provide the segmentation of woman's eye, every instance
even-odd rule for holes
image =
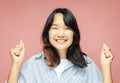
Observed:
[[[71,28],[69,27],[65,27],[66,30],[71,30]]]
[[[51,27],[51,29],[59,29],[56,27]]]

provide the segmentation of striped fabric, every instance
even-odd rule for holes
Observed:
[[[40,54],[33,55],[33,56],[24,63],[21,69],[19,77],[18,83],[102,83],[102,77],[101,73],[93,61],[93,60],[88,57],[86,57],[86,60],[90,62],[86,68],[82,68],[82,69],[75,66],[70,62],[67,65],[61,75],[59,79],[58,80],[57,75],[53,67],[49,67],[45,64],[47,63],[45,59],[44,60],[44,55],[42,51]]]

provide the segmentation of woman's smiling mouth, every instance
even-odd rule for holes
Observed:
[[[59,44],[63,44],[68,40],[64,39],[56,39],[56,42]]]

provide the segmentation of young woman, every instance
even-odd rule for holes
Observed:
[[[84,53],[82,51],[79,44],[80,42],[80,34],[78,26],[76,20],[74,16],[70,10],[65,8],[57,8],[52,12],[48,18],[43,31],[42,38],[44,46],[43,47],[43,52],[40,53],[33,56],[22,65],[22,62],[25,54],[25,50],[23,41],[21,40],[19,44],[18,44],[10,50],[10,52],[12,59],[12,63],[10,72],[8,78],[7,83],[112,83],[111,66],[111,65],[113,58],[113,54],[111,50],[108,46],[104,44],[101,53],[101,59],[100,59],[102,70],[102,75],[101,73],[97,67],[92,59],[90,58]]]

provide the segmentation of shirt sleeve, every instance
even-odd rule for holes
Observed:
[[[100,71],[94,62],[91,63],[93,63],[92,66],[91,76],[92,78],[92,83],[102,83],[102,75]]]
[[[88,57],[89,58],[88,63],[88,67],[89,65],[88,69],[91,71],[89,71],[91,80],[91,83],[102,83],[102,76],[101,72],[97,66],[94,62],[93,60]]]
[[[33,71],[32,63],[29,61],[28,61],[23,64],[21,69],[20,72],[18,80],[18,83],[30,83],[35,79],[31,79],[34,77],[31,77],[35,75],[33,73],[32,69]]]
[[[26,83],[26,76],[28,75],[27,72],[28,67],[28,63],[24,63],[22,66],[22,67],[19,74],[18,83]]]

